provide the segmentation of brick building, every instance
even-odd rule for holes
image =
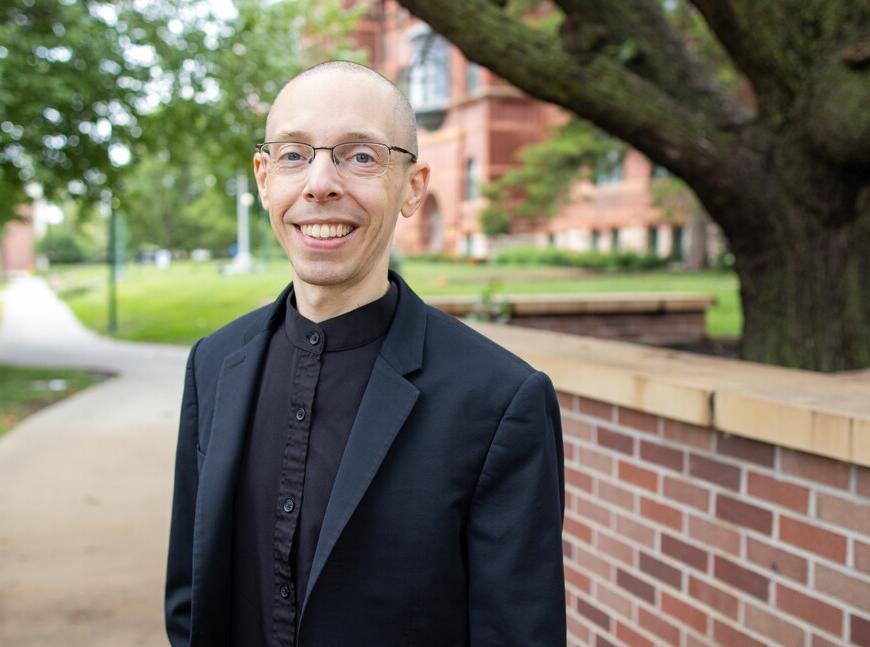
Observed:
[[[515,154],[523,147],[546,139],[551,127],[565,122],[567,114],[558,107],[531,98],[487,70],[466,60],[461,52],[393,0],[364,0],[371,6],[355,33],[357,44],[368,51],[370,63],[406,90],[418,117],[420,155],[433,166],[429,196],[420,213],[398,222],[395,247],[404,254],[428,251],[484,257],[500,247],[518,244],[553,245],[580,250],[630,250],[682,257],[690,245],[708,247],[706,231],[686,232],[686,213],[666,213],[652,205],[651,181],[659,172],[641,153],[629,150],[615,173],[577,182],[570,192],[574,199],[550,220],[513,222],[510,236],[488,237],[483,234],[477,216],[485,205],[479,186],[496,179],[515,164]]]

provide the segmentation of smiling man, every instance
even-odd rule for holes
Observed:
[[[388,269],[390,246],[398,216],[412,217],[425,197],[430,170],[417,156],[415,116],[404,95],[390,82],[365,66],[335,60],[314,67],[292,79],[275,99],[253,161],[260,197],[277,238],[292,264],[293,280],[275,302],[240,318],[193,345],[187,365],[177,452],[166,592],[166,622],[171,645],[202,647],[401,647],[564,646],[566,629],[561,533],[564,505],[562,438],[556,394],[547,376],[453,318],[425,305],[398,274]]]

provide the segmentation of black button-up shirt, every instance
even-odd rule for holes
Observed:
[[[295,643],[297,615],[301,608],[325,510],[344,448],[380,347],[390,325],[397,300],[397,287],[392,282],[386,293],[376,301],[317,324],[298,314],[292,289],[288,297],[284,323],[274,331],[269,343],[252,422],[247,434],[236,487],[232,531],[231,644],[235,647],[292,647]]]

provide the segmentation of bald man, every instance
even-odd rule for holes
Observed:
[[[412,217],[426,196],[430,166],[418,159],[414,113],[403,94],[391,82],[365,66],[336,61],[315,66],[291,80],[275,98],[253,163],[260,199],[292,268],[293,280],[273,303],[241,317],[194,344],[188,359],[178,440],[165,603],[168,635],[173,647],[506,647],[565,646],[566,626],[561,534],[564,506],[562,438],[557,400],[549,377],[453,318],[426,305],[389,265],[390,246],[398,216]]]

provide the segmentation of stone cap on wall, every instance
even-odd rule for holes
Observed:
[[[645,412],[774,444],[870,467],[870,382],[838,376],[656,348],[622,342],[466,320],[468,325],[510,350],[550,376],[557,390],[637,409]]]
[[[620,314],[666,312],[690,312],[705,311],[715,305],[716,301],[715,297],[689,293],[669,293],[587,293],[527,294],[498,294],[493,296],[493,303],[509,304],[513,316],[534,315],[603,314]],[[480,296],[440,296],[426,297],[426,302],[454,316],[464,316],[479,309]]]

